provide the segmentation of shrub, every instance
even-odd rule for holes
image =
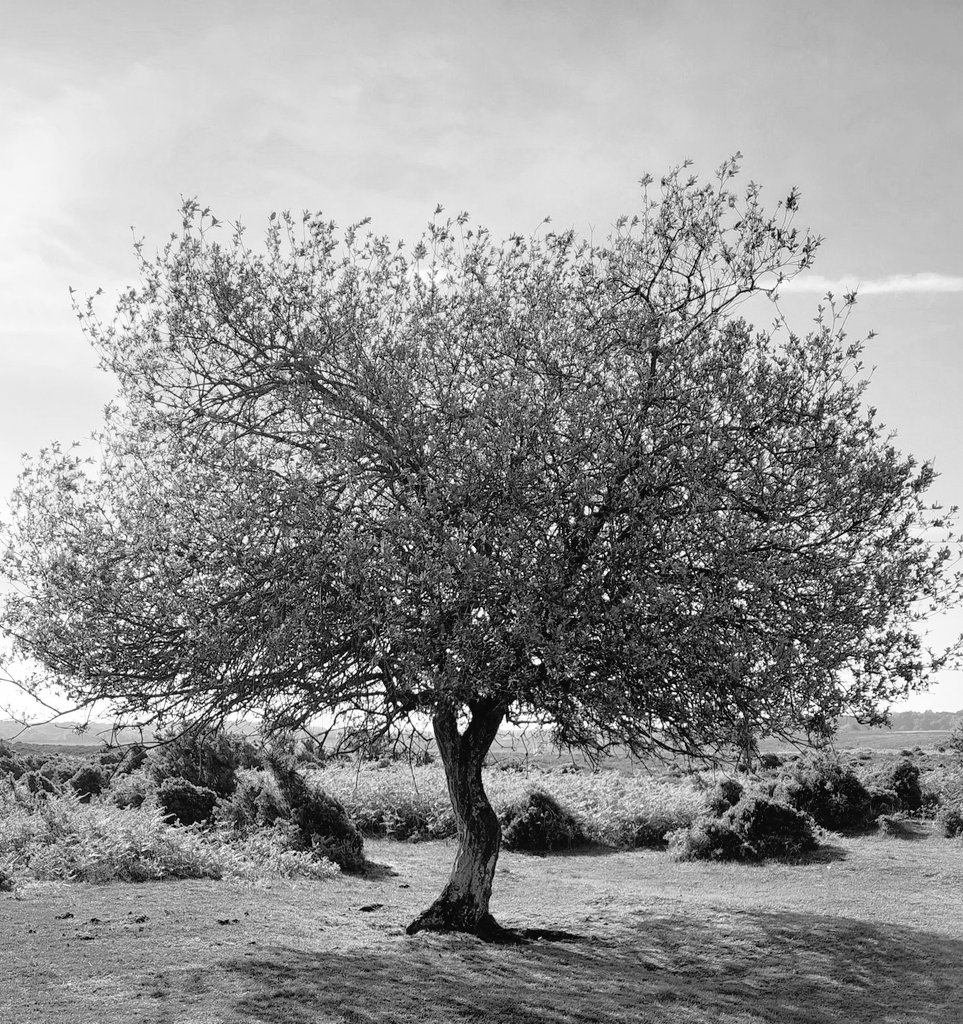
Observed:
[[[21,776],[20,781],[29,793],[33,795],[55,794],[59,789],[50,778],[37,769],[31,769]]]
[[[290,820],[290,809],[280,793],[273,775],[268,771],[252,769],[242,769],[237,772],[237,786],[232,795],[219,801],[216,810],[217,820],[238,832],[242,833],[273,826],[279,819]]]
[[[102,770],[98,765],[88,764],[81,767],[69,780],[70,787],[78,796],[82,802],[89,802],[91,797],[100,795],[104,787],[104,779]]]
[[[524,799],[508,806],[501,815],[504,845],[507,849],[540,852],[567,849],[586,842],[587,838],[578,820],[551,796],[539,789],[532,789]]]
[[[0,892],[12,892],[15,886],[15,877],[10,869],[0,864]]]
[[[148,761],[149,753],[146,747],[139,743],[133,743],[122,752],[122,757],[115,762],[114,777],[133,774],[141,769]]]
[[[670,832],[667,838],[670,853],[678,860],[742,860],[742,841],[731,822],[706,814],[697,819],[688,828],[681,828]]]
[[[146,769],[142,768],[130,773],[115,775],[107,788],[106,796],[110,803],[119,808],[130,808],[135,809],[141,807],[149,795],[154,792],[155,787]]]
[[[776,754],[772,753],[762,753],[759,758],[759,768],[765,771],[773,771],[783,766],[783,759]]]
[[[158,803],[168,817],[182,825],[190,825],[209,822],[212,816],[217,799],[217,794],[209,788],[196,785],[185,779],[179,778],[165,778],[157,790]]]
[[[936,818],[936,825],[940,834],[947,838],[963,838],[963,804],[943,806],[938,812]]]
[[[776,858],[795,857],[814,849],[818,846],[813,818],[780,801],[754,795],[744,797],[724,815],[724,820],[733,827],[742,840],[744,860],[758,860]]]
[[[168,735],[150,752],[149,761],[151,774],[158,785],[168,778],[184,779],[196,786],[213,790],[218,797],[228,797],[236,787],[236,769],[258,766],[260,759],[257,749],[245,739],[222,732],[206,733],[187,727],[183,732]]]
[[[751,793],[717,818],[708,814],[695,821],[689,828],[675,831],[669,837],[670,852],[679,860],[711,859],[718,860],[757,861],[773,858],[792,858],[816,848],[818,844],[813,820],[806,814],[780,801]]]
[[[740,782],[734,779],[724,778],[719,780],[708,794],[707,799],[709,812],[717,817],[721,816],[728,809],[738,803],[742,796],[744,788]]]
[[[896,804],[893,810],[913,812],[919,810],[922,805],[922,792],[920,782],[920,772],[918,766],[907,758],[902,758],[892,764],[886,765],[873,773],[869,778],[871,795],[873,790],[890,792],[895,796]]]
[[[808,814],[821,826],[836,831],[855,829],[865,825],[871,813],[869,792],[852,770],[843,766],[837,757],[820,753],[797,762],[782,779],[781,792],[786,802],[795,808]]]
[[[266,762],[273,776],[288,819],[294,827],[297,845],[302,849],[331,860],[347,871],[360,870],[364,865],[363,838],[339,800],[312,785],[289,763],[277,756],[271,755]]]

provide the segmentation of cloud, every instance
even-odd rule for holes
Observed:
[[[815,293],[824,295],[830,292],[840,296],[856,290],[860,296],[915,293],[963,293],[963,277],[934,273],[918,273],[893,275],[876,279],[861,279],[854,276],[846,276],[833,279],[818,275],[804,275],[783,284],[779,290],[784,293]]]

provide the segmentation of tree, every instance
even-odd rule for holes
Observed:
[[[737,195],[735,158],[704,184],[682,167],[643,187],[642,211],[620,221],[604,245],[552,230],[498,244],[465,217],[436,222],[410,251],[355,226],[341,237],[321,216],[272,216],[263,251],[248,248],[240,226],[223,240],[209,211],[187,202],[182,230],[156,257],[137,246],[142,283],[121,296],[114,319],[101,321],[91,300],[77,314],[121,390],[100,437],[102,456],[91,468],[74,451],[52,448],[27,465],[12,502],[4,570],[14,586],[1,618],[19,656],[35,659],[74,701],[108,700],[121,715],[214,718],[252,709],[281,729],[328,714],[358,723],[430,720],[458,823],[459,845],[450,880],[437,901],[410,926],[496,934],[488,904],[501,834],[481,780],[486,753],[504,722],[551,725],[559,743],[597,752],[619,743],[638,755],[724,756],[733,736],[827,732],[843,710],[875,722],[889,701],[924,683],[946,656],[927,653],[918,634],[923,614],[956,598],[961,580],[950,572],[950,519],[924,500],[934,470],[900,454],[864,402],[859,344],[845,339],[845,314],[854,298],[821,310],[814,332],[799,338],[779,322],[759,332],[735,314],[736,303],[810,266],[819,240],[792,227],[796,192],[767,214],[754,184]]]

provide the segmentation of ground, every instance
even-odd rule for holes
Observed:
[[[404,935],[404,925],[438,893],[451,863],[452,844],[368,841],[367,853],[376,865],[365,878],[342,876],[334,881],[255,884],[197,881],[91,886],[43,883],[0,897],[0,1020],[5,1024],[96,1024],[107,1021],[303,1024],[323,1022],[656,1022],[664,1024],[786,1024],[844,1021],[848,1024],[953,1024],[963,1020],[963,843],[924,834],[915,840],[872,836],[840,839],[807,864],[755,866],[674,862],[661,851],[593,852],[545,857],[503,853],[496,878],[493,911],[502,923],[564,929],[580,936],[574,942],[537,942],[525,947],[490,946],[465,936]]]

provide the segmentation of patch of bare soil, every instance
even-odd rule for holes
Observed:
[[[576,942],[537,941],[521,947],[492,946],[465,936],[404,935],[404,926],[438,893],[454,851],[451,844],[368,842],[368,855],[379,865],[362,878],[257,885],[204,881],[94,886],[39,884],[0,898],[0,1023],[9,1024],[99,1024],[103,1022],[261,1022],[277,1024],[444,1021],[680,1022],[684,1024],[809,1024],[826,1021],[946,1024],[963,1020],[963,845],[930,838],[918,843],[873,837],[843,842],[805,865],[677,864],[661,853],[592,853],[544,858],[502,854],[493,909],[502,924],[561,929],[580,935]]]

